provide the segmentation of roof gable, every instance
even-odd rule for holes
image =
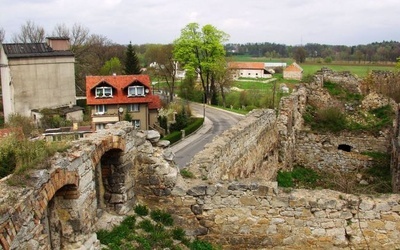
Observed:
[[[300,72],[303,72],[303,70],[298,64],[294,62],[294,63],[285,68],[284,71]]]
[[[141,83],[141,84],[150,89],[151,87],[150,83],[150,79],[148,75],[115,75],[111,76],[87,76],[86,79],[86,88],[88,89],[92,89],[97,86],[102,82],[107,82],[109,85],[118,89],[123,89],[137,82]]]

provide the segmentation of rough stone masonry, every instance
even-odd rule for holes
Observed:
[[[153,132],[136,130],[128,123],[121,122],[80,141],[75,141],[66,153],[56,155],[52,160],[52,168],[32,172],[31,177],[34,185],[29,187],[10,188],[2,179],[1,186],[2,196],[0,201],[0,244],[2,249],[101,249],[96,234],[96,224],[104,213],[124,215],[137,203],[147,204],[151,208],[158,208],[168,211],[173,215],[176,225],[184,228],[188,234],[212,241],[228,249],[394,249],[400,245],[400,196],[396,194],[375,196],[352,195],[326,190],[281,189],[274,180],[278,169],[289,169],[300,159],[299,148],[305,146],[302,133],[302,112],[307,101],[319,99],[309,93],[323,93],[319,88],[320,81],[313,84],[314,91],[301,87],[288,97],[283,99],[278,113],[272,110],[259,110],[251,113],[241,122],[218,138],[196,157],[189,168],[199,177],[195,179],[183,179],[172,161],[171,153],[159,143],[159,135]],[[336,144],[344,142],[339,137],[331,141],[330,152],[337,152]],[[343,152],[341,160],[356,159],[355,152]],[[320,141],[320,135],[310,134],[308,140]],[[369,145],[361,142],[355,145]],[[329,159],[321,157],[318,161]]]

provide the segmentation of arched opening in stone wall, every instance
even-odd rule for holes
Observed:
[[[96,168],[96,188],[98,208],[116,212],[120,214],[124,213],[124,210],[133,200],[134,195],[133,190],[133,176],[128,174],[133,165],[130,161],[125,158],[122,150],[118,149],[111,149],[102,155],[100,162]]]
[[[345,144],[341,144],[338,146],[338,150],[342,150],[346,152],[351,152],[352,146]]]
[[[71,224],[74,224],[74,218],[73,218],[75,207],[71,201],[79,197],[78,191],[76,185],[65,185],[57,191],[53,197],[48,203],[47,207],[42,218],[41,222],[44,226],[43,231],[43,235],[47,236],[47,243],[50,247],[50,249],[55,250],[64,249],[64,247],[70,243],[68,238],[72,236],[73,232],[71,229]],[[45,242],[40,243],[44,244]]]

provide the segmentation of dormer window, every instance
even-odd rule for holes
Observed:
[[[144,86],[129,86],[128,89],[128,97],[135,96],[145,96],[145,93]]]
[[[95,92],[96,94],[96,98],[103,98],[112,97],[112,87],[96,87]]]

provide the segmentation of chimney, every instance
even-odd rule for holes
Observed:
[[[53,50],[58,51],[65,51],[70,50],[70,42],[68,37],[47,37],[47,43]]]

